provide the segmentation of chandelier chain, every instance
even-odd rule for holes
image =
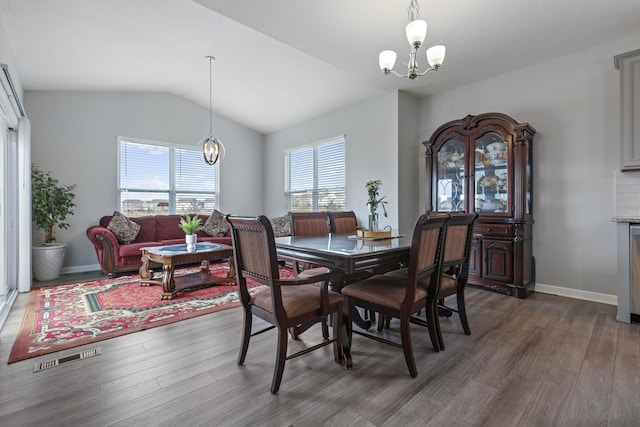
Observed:
[[[213,118],[212,109],[212,64],[215,59],[213,56],[206,56],[209,61],[209,72],[210,76],[209,83],[209,93],[209,101],[210,123],[210,130],[209,135],[211,136],[213,135],[212,128],[212,122]]]
[[[410,22],[414,21],[420,17],[419,6],[418,1],[416,0],[411,0],[410,4],[407,10],[408,14],[408,18]]]
[[[203,158],[204,162],[210,165],[213,165],[223,158],[225,153],[225,148],[221,141],[213,136],[213,119],[212,96],[212,64],[216,57],[208,56],[205,58],[209,60],[209,95],[210,131],[208,136],[200,142],[202,149]]]

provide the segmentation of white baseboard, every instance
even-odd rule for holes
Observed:
[[[61,274],[67,274],[78,273],[96,271],[100,271],[101,269],[100,265],[99,264],[96,264],[92,265],[75,266],[71,267],[63,267]]]
[[[535,292],[550,294],[566,297],[596,302],[617,306],[618,302],[618,298],[617,295],[613,295],[587,291],[544,284],[536,283],[534,288]]]

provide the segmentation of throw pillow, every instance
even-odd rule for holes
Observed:
[[[107,227],[108,230],[112,232],[121,243],[128,244],[134,241],[140,230],[140,225],[132,221],[127,217],[119,212],[115,211]]]
[[[270,219],[274,233],[274,237],[282,237],[291,235],[291,226],[290,221],[288,215],[285,216],[277,217]]]
[[[219,237],[223,236],[227,233],[229,229],[229,225],[225,217],[225,215],[217,210],[214,210],[203,225],[202,230],[209,235],[215,237]]]

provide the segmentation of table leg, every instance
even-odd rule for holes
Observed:
[[[363,318],[358,310],[354,310],[354,313],[352,313],[353,321],[356,325],[365,330],[367,330],[372,326],[372,322],[371,320],[367,320]]]
[[[368,330],[372,324],[371,320],[365,320],[360,314],[358,310],[354,310],[356,313],[349,313],[348,316],[357,326],[363,329]],[[347,278],[344,274],[341,280],[336,283],[330,282],[330,289],[336,292],[341,293],[341,289],[348,284]]]
[[[141,278],[140,285],[143,286],[147,286],[152,285],[154,273],[150,268],[150,260],[147,255],[143,255],[141,259],[142,264],[139,270],[140,280]]]
[[[350,351],[352,334],[351,315],[346,297],[343,303],[343,317],[344,328],[345,332],[342,337],[343,339],[342,348],[344,360],[344,365],[346,369],[350,369],[353,367],[352,356]]]
[[[233,259],[233,255],[228,258],[229,270],[227,276],[227,278],[231,278],[235,279],[236,275],[234,257]]]
[[[163,267],[163,281],[162,279],[163,293],[160,299],[172,299],[175,295],[174,267],[173,264],[164,264]]]

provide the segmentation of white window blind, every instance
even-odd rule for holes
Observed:
[[[345,138],[341,137],[313,144],[294,148],[285,152],[286,176],[286,195],[288,202],[289,210],[293,212],[334,211],[340,211],[345,209]]]
[[[122,213],[128,216],[137,216],[175,213],[180,214],[192,214],[197,213],[208,214],[218,207],[219,179],[219,164],[211,166],[203,162],[201,150],[197,147],[174,145],[160,142],[118,137],[118,180],[119,208]]]

